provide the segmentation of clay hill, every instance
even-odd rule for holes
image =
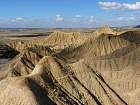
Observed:
[[[43,39],[39,38],[32,40],[26,40],[12,39],[4,38],[0,40],[0,57],[8,57],[12,59],[5,65],[0,70],[3,71],[0,82],[0,105],[140,105],[140,30],[135,30],[127,31],[121,34],[116,34],[118,33],[108,27],[105,27],[90,33],[78,32],[61,32],[57,31],[51,34],[47,37]]]

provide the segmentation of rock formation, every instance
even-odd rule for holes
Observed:
[[[55,32],[49,36],[43,39],[31,40],[32,41],[23,40],[19,40],[3,39],[1,42],[2,45],[1,48],[5,49],[13,49],[9,54],[15,54],[13,59],[6,65],[1,69],[6,71],[3,77],[0,82],[0,105],[139,105],[140,103],[140,68],[140,60],[139,31],[130,31],[117,35],[111,33],[101,32],[102,34],[98,36],[91,35],[84,35],[84,33],[73,32],[69,33],[59,32]],[[110,29],[106,28],[105,31]],[[2,55],[6,55],[3,52]]]

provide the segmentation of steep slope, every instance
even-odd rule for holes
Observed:
[[[140,31],[139,30],[135,30],[133,31],[128,31],[119,35],[119,37],[129,41],[132,42],[137,43],[135,44],[140,44]]]
[[[61,32],[53,32],[50,36],[43,39],[30,40],[18,40],[4,39],[1,41],[2,49],[8,48],[12,55],[12,53],[17,51],[18,53],[10,62],[1,69],[6,71],[6,73],[0,82],[0,105],[128,105],[140,105],[140,96],[139,98],[140,90],[140,75],[139,77],[140,71],[140,60],[139,31],[128,31],[118,35],[111,33],[113,31],[109,28],[103,28],[99,30],[102,32],[96,38],[95,34],[91,33],[88,34],[76,32],[67,33]],[[1,53],[2,55],[5,53]]]
[[[53,33],[47,38],[45,38],[47,39],[42,42],[46,44],[46,42],[49,46],[53,46],[53,48],[57,50],[58,49],[63,49],[69,46],[77,46],[85,42],[86,39],[88,39],[88,36],[82,36],[80,32],[66,32],[68,33],[61,32],[57,32],[57,31]]]
[[[31,73],[35,66],[40,60],[43,56],[52,55],[55,53],[48,47],[36,46],[37,47],[26,48],[28,49],[24,50],[12,60],[11,60],[9,64],[4,67],[4,69],[8,70],[7,72],[9,73],[6,75],[11,76],[21,76],[26,75]]]
[[[84,41],[86,42],[77,47],[70,47],[66,48],[59,53],[58,52],[57,56],[62,58],[67,61],[67,60],[70,61],[77,60],[87,57],[91,57],[89,58],[96,59],[98,57],[104,56],[112,53],[117,50],[131,45],[132,43],[126,40],[120,38],[116,36],[100,35],[102,36],[100,36],[96,38],[89,38],[91,39]]]
[[[0,44],[0,58],[12,58],[18,54],[19,52],[12,48],[7,45],[3,44]]]
[[[128,38],[127,35],[128,32],[124,33],[119,36],[109,36],[109,41],[105,40],[107,36],[101,36],[85,47],[75,48],[71,50],[65,50],[60,53],[60,56],[69,61],[73,60],[72,61],[76,62],[80,59],[84,59],[83,60],[86,64],[91,66],[91,68],[92,68],[100,73],[110,85],[111,86],[120,94],[120,96],[124,97],[127,101],[129,103],[132,105],[138,105],[139,101],[138,102],[139,98],[138,96],[140,85],[138,82],[139,78],[138,67],[133,66],[138,62],[139,62],[139,56],[140,58],[139,52],[140,52],[138,43],[139,39],[139,33],[136,34],[135,31],[132,31],[131,34],[128,34]],[[108,45],[114,45],[114,50],[111,50],[112,46],[106,46]],[[131,94],[136,90],[138,91],[137,95],[135,94]],[[114,44],[107,44],[108,42]],[[95,45],[91,47],[90,46],[90,45]],[[103,44],[100,45],[99,42]],[[97,52],[95,56],[95,53],[97,51],[99,52]],[[104,52],[106,51],[110,53],[108,53]],[[128,67],[130,68],[131,66],[131,69],[128,69]],[[136,74],[135,71],[137,71],[138,72]],[[97,43],[97,47],[95,47],[96,45]],[[130,82],[127,80],[131,80]],[[80,67],[80,64],[79,66],[76,67]],[[97,50],[100,49],[99,51]],[[129,92],[132,91],[131,93]]]
[[[87,66],[83,65],[83,68],[80,69],[80,71],[85,69],[86,70],[92,70],[90,71],[85,71],[88,75],[92,75],[91,79],[90,79],[93,84],[92,86],[87,86],[84,81],[90,80],[88,78],[83,80],[82,82],[80,76],[87,74],[83,72],[82,74],[78,73],[78,77],[76,74],[75,76],[75,72],[79,72],[74,70],[74,66],[72,70],[68,67],[66,65],[63,61],[59,60],[60,59],[44,56],[36,66],[31,74],[22,77],[16,78],[18,77],[10,77],[0,82],[1,86],[5,86],[6,88],[1,87],[0,90],[0,97],[1,99],[0,104],[7,105],[18,105],[18,103],[21,103],[21,105],[27,104],[28,105],[42,105],[47,104],[68,105],[85,105],[85,104],[89,105],[96,104],[100,105],[105,104],[111,105],[118,104],[125,105],[126,103],[115,93],[114,92],[102,79],[102,77],[98,74],[94,72],[94,70],[88,68]],[[17,96],[13,94],[13,90],[15,93],[16,89],[18,93],[18,98]],[[39,100],[33,97],[33,93],[34,94]],[[28,99],[27,98],[23,98],[27,96],[28,96],[32,97]],[[38,89],[39,93],[34,92]],[[43,95],[43,93],[45,97],[38,97]],[[6,95],[7,99],[5,101],[4,99]],[[5,81],[9,84],[3,84],[6,82],[3,81]],[[47,96],[49,98],[46,100]],[[12,85],[15,84],[17,85]],[[13,96],[12,98],[10,97]]]

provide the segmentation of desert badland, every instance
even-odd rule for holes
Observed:
[[[1,37],[0,42],[0,55],[1,59],[9,59],[4,62],[0,68],[0,105],[140,105],[140,38],[140,30],[138,29],[120,30],[112,29],[108,27],[102,27],[104,28],[97,29],[93,31],[89,30],[85,32],[86,31],[63,31],[55,30],[49,31],[49,34],[45,33],[41,36],[28,37],[28,35],[22,37],[10,35]]]

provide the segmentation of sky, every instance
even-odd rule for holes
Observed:
[[[106,25],[114,27],[125,26],[129,26],[136,25],[140,24],[140,0],[0,0],[0,27],[19,28],[85,28],[100,27]]]

